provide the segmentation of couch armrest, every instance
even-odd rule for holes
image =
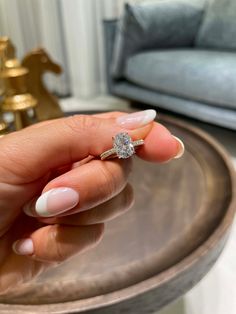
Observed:
[[[124,14],[119,23],[117,28],[112,66],[113,78],[121,78],[123,74],[126,61],[129,57],[141,51],[157,49],[183,47],[190,47],[194,44],[194,40],[198,31],[203,15],[205,7],[205,0],[167,0],[146,4],[126,5]]]

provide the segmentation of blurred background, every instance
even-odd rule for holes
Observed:
[[[36,47],[44,47],[49,53],[63,68],[63,75],[55,76],[47,75],[47,84],[51,91],[62,97],[69,96],[79,98],[90,98],[106,92],[104,55],[103,32],[102,20],[116,18],[121,14],[125,0],[119,0],[114,1],[108,0],[82,0],[78,1],[68,0],[41,0],[37,1],[27,0],[0,0],[0,36],[8,35],[11,38],[17,49],[17,55],[21,60],[26,53]]]

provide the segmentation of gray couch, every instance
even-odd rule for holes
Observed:
[[[151,105],[217,125],[236,130],[236,0],[214,0],[209,3],[202,0],[161,0],[150,4],[134,5],[126,5],[124,15],[119,21],[115,20],[104,21],[108,88],[110,93],[117,96]]]

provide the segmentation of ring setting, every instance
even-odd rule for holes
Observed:
[[[135,154],[135,149],[140,146],[144,144],[144,140],[140,139],[140,140],[133,141],[128,133],[123,132],[116,134],[113,138],[113,148],[108,150],[104,152],[100,155],[101,160],[104,160],[109,158],[113,158],[126,159],[130,157]]]

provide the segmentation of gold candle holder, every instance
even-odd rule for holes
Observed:
[[[19,130],[31,124],[32,124],[32,119],[28,113],[37,106],[37,101],[32,95],[28,93],[27,88],[27,77],[29,72],[27,68],[22,67],[17,59],[12,59],[5,62],[5,68],[2,72],[1,75],[4,85],[4,95],[2,105],[2,110],[5,112],[11,112],[14,117],[14,122],[15,130]]]
[[[5,64],[8,59],[11,59],[15,58],[15,48],[14,46],[8,37],[0,37],[0,74],[5,68]],[[8,128],[8,124],[4,121],[3,116],[2,109],[0,105],[0,135],[7,133]],[[0,96],[2,99],[4,92],[4,84],[2,79],[0,77]]]
[[[2,106],[3,111],[6,112],[11,112],[14,116],[14,122],[15,130],[19,130],[28,126],[32,124],[32,120],[29,115],[29,110],[35,108],[37,104],[37,100],[30,94],[26,93],[27,94],[16,95],[5,97]]]

